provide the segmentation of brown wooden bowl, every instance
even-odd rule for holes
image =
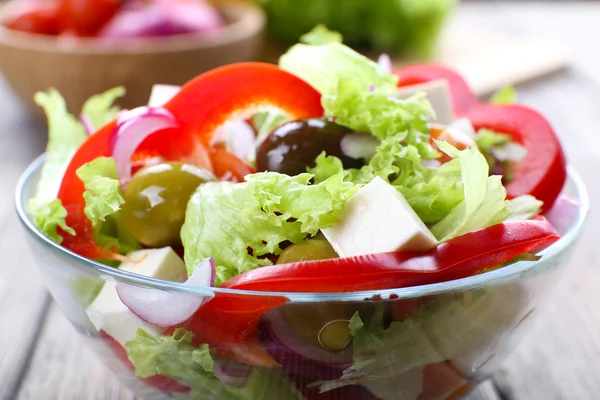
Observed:
[[[115,41],[90,38],[62,38],[18,32],[0,26],[0,66],[5,78],[24,103],[38,116],[43,116],[43,112],[33,101],[34,92],[52,87],[56,88],[65,98],[71,113],[79,113],[83,103],[90,96],[120,85],[127,87],[127,95],[118,103],[126,108],[133,108],[147,103],[152,85],[159,83],[180,85],[201,73],[225,64],[251,60],[259,57],[262,49],[265,18],[261,10],[256,5],[240,2],[217,4],[230,24],[212,35],[187,34],[156,38],[140,38]]]

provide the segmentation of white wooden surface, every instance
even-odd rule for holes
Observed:
[[[14,97],[0,81],[0,228],[0,252],[2,259],[0,266],[0,400],[25,399],[40,400],[53,399],[68,400],[135,399],[80,342],[75,331],[50,301],[28,254],[24,236],[14,215],[12,193],[18,174],[44,147],[43,128],[25,115]],[[592,210],[588,226],[568,273],[553,291],[539,314],[538,322],[495,377],[469,396],[469,400],[572,400],[600,400],[600,274],[597,250],[600,233],[600,216]],[[521,101],[539,109],[547,115],[562,138],[571,162],[583,175],[594,202],[600,194],[600,181],[597,177],[600,166],[600,86],[600,52],[595,51],[600,33],[600,4],[567,2],[559,4],[494,2],[487,4],[464,4],[455,17],[454,24],[497,29],[512,34],[524,34],[547,39],[558,38],[566,42],[573,56],[572,69],[519,87]]]

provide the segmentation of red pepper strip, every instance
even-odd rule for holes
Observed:
[[[191,389],[188,387],[171,378],[161,375],[155,375],[153,376],[139,379],[143,381],[148,385],[162,391],[172,393],[188,393]],[[135,371],[135,367],[128,358],[126,349],[121,344],[104,332],[101,332],[101,337],[114,353],[131,371]]]
[[[201,138],[206,147],[211,147],[211,141],[214,130],[229,120],[240,120],[251,117],[256,111],[275,108],[281,110],[292,119],[299,119],[323,116],[320,94],[306,82],[274,65],[264,63],[251,62],[230,65],[218,68],[201,75],[184,85],[179,93],[164,107],[173,113],[183,127],[194,132],[194,136]]]
[[[457,115],[462,115],[478,103],[476,96],[474,95],[467,82],[456,72],[443,66],[435,64],[413,64],[397,69],[394,73],[399,79],[398,87],[401,87],[424,83],[435,80],[444,79],[449,83],[453,103],[454,113]]]
[[[256,296],[241,294],[217,293],[215,297],[203,306],[187,321],[181,326],[195,334],[194,343],[199,344],[206,343],[224,351],[230,350],[237,344],[244,343],[248,346],[252,346],[251,339],[248,339],[255,331],[261,316],[273,309],[287,302],[287,298],[276,296]],[[271,362],[262,357],[261,364],[271,364]]]
[[[221,287],[248,290],[291,292],[347,292],[407,287],[441,282],[468,277],[479,273],[508,261],[526,252],[536,252],[555,242],[559,237],[550,223],[544,219],[502,223],[491,227],[460,236],[423,253],[398,252],[377,254],[337,259],[313,261],[259,268],[235,277],[224,283]]]
[[[544,202],[543,213],[549,210],[562,190],[566,179],[566,160],[560,143],[553,129],[546,119],[537,112],[527,107],[520,105],[502,105],[480,104],[468,111],[465,116],[469,118],[476,129],[486,128],[511,135],[514,141],[524,146],[527,150],[526,157],[517,164],[513,178],[506,186],[508,198],[513,198],[525,194],[529,194]]]
[[[102,248],[95,242],[92,225],[84,213],[85,202],[83,198],[84,186],[76,174],[77,169],[83,165],[101,156],[111,156],[111,137],[117,123],[113,121],[87,139],[74,156],[63,177],[58,196],[67,211],[66,224],[76,231],[76,235],[72,236],[67,233],[61,233],[63,238],[61,245],[82,256],[93,259],[112,259],[117,251]]]

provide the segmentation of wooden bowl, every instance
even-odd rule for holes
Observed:
[[[5,78],[24,103],[38,116],[43,116],[43,112],[33,101],[34,92],[52,87],[56,88],[66,99],[70,112],[78,114],[84,101],[92,95],[120,85],[127,87],[127,95],[118,103],[126,108],[133,108],[147,103],[152,85],[159,83],[180,85],[201,73],[225,64],[251,60],[259,57],[262,49],[265,18],[261,10],[256,5],[240,2],[218,3],[219,8],[229,22],[227,26],[211,35],[187,34],[156,38],[141,38],[113,41],[103,39],[54,37],[24,33],[0,27],[0,66]]]

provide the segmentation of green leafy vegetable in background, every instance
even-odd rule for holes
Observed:
[[[343,172],[340,171],[319,184],[309,184],[313,175],[303,174],[293,177],[273,172],[259,173],[247,176],[245,183],[211,182],[200,186],[190,200],[181,234],[183,244],[186,250],[185,260],[190,276],[199,261],[207,257],[213,257],[217,266],[217,285],[236,275],[255,268],[272,264],[269,260],[260,256],[282,253],[279,244],[285,241],[296,243],[311,235],[315,235],[320,229],[332,226],[338,221],[344,203],[359,187],[343,181]]]
[[[399,53],[406,57],[427,58],[432,55],[442,25],[447,15],[459,1],[457,0],[379,0],[375,1],[355,0],[344,0],[342,7],[339,0],[257,0],[267,13],[267,30],[270,37],[283,44],[290,45],[296,43],[300,36],[322,23],[330,29],[342,34],[346,43],[353,47],[372,49],[381,52]]]
[[[129,359],[135,367],[135,372],[138,377],[145,378],[157,375],[167,376],[190,387],[191,391],[188,395],[189,399],[250,400],[260,399],[271,400],[279,400],[283,399],[298,400],[304,399],[293,383],[278,370],[261,369],[255,368],[251,374],[247,383],[242,387],[231,386],[220,381],[213,373],[214,361],[208,345],[204,344],[197,347],[191,344],[194,334],[178,327],[172,336],[152,335],[140,328],[135,338],[126,343]]]

